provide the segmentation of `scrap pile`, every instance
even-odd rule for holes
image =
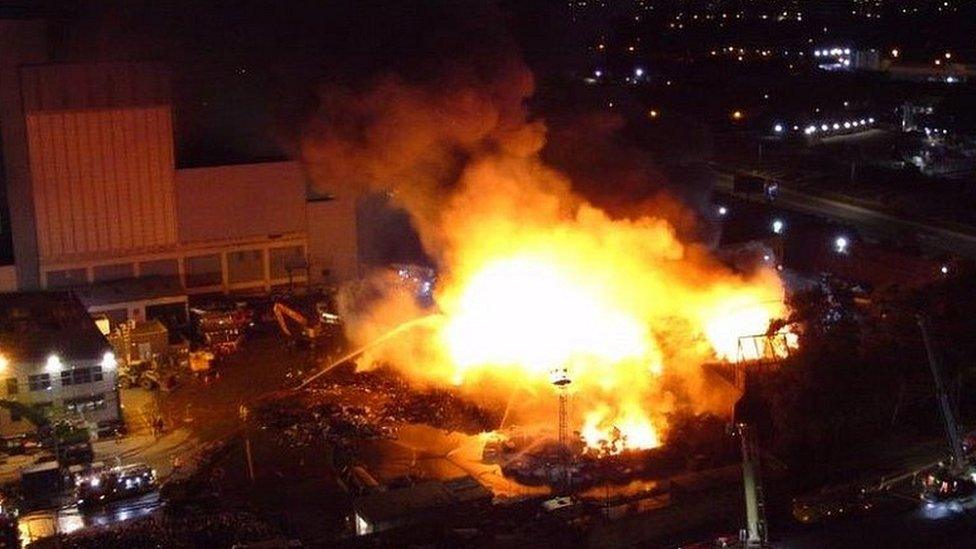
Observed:
[[[430,390],[420,391],[413,389],[400,377],[387,369],[355,373],[341,372],[324,380],[317,386],[298,393],[290,393],[265,402],[255,408],[255,418],[261,428],[278,435],[281,443],[291,447],[299,447],[321,442],[333,444],[356,440],[383,438],[395,438],[398,426],[411,423],[421,423],[445,430],[475,433],[491,429],[500,419],[495,415],[447,390]]]

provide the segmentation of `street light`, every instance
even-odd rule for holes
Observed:
[[[773,129],[774,129],[774,132],[778,133],[782,133],[784,129],[782,125],[780,124],[776,124]]]
[[[51,354],[47,359],[46,364],[46,369],[50,372],[56,372],[60,371],[62,365],[59,356],[55,354]]]
[[[772,232],[775,234],[782,234],[785,229],[785,223],[779,219],[774,219],[771,225]]]
[[[725,217],[728,213],[728,210],[726,206],[719,206],[717,209],[717,213],[721,216]]]
[[[841,254],[845,254],[848,252],[849,244],[849,240],[844,236],[838,236],[834,241],[834,248],[837,253]]]

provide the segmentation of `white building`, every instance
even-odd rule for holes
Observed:
[[[81,303],[69,292],[24,292],[0,294],[0,375],[3,399],[27,406],[53,409],[85,422],[102,433],[112,433],[122,420],[116,374],[116,362],[108,342],[98,329]],[[3,436],[33,431],[36,426],[14,409],[5,407],[0,410],[0,432]]]

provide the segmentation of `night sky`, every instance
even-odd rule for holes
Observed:
[[[475,1],[372,1],[356,2],[204,2],[182,1],[152,2],[8,2],[0,5],[0,14],[10,17],[41,16],[51,21],[54,60],[74,62],[133,60],[163,61],[173,69],[178,162],[182,167],[279,158],[295,151],[296,133],[316,105],[316,87],[325,83],[355,84],[383,72],[394,71],[406,78],[424,78],[453,63],[493,64],[497,56],[516,50],[538,60],[560,49],[561,25],[544,3],[528,7],[516,2],[503,6]]]

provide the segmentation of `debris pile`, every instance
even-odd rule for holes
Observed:
[[[290,447],[307,446],[318,442],[335,443],[382,438],[395,438],[397,428],[402,424],[419,423],[446,430],[473,433],[489,430],[500,421],[496,414],[487,411],[449,391],[437,389],[424,391],[413,390],[401,377],[388,370],[381,369],[357,373],[341,372],[300,393],[290,393],[265,402],[255,408],[255,418],[261,428],[278,435],[281,442]]]

